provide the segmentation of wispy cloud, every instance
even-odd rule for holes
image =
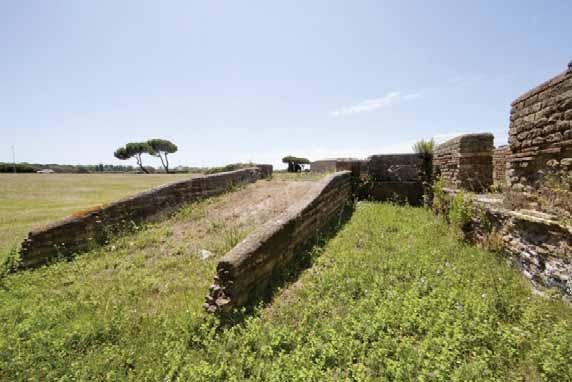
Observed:
[[[353,105],[345,106],[331,112],[332,116],[336,117],[355,114],[372,111],[378,109],[388,107],[397,103],[405,101],[409,101],[421,98],[423,93],[419,92],[403,94],[397,91],[388,93],[384,96],[379,98],[369,99],[360,102]]]

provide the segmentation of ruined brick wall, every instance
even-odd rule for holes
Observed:
[[[261,169],[256,167],[195,178],[174,183],[159,187],[83,213],[79,216],[73,216],[36,230],[30,232],[21,247],[21,267],[31,267],[43,264],[58,256],[65,256],[88,250],[99,244],[103,243],[112,235],[129,228],[134,224],[155,220],[174,211],[183,204],[203,198],[214,196],[225,192],[234,187],[253,182],[264,177],[271,175],[271,168],[265,166]]]
[[[424,183],[431,177],[431,158],[425,156],[421,154],[388,154],[384,155],[374,155],[368,158],[368,171],[369,179],[371,183],[368,191],[369,197],[378,200],[406,200],[409,204],[416,205],[421,204],[423,200],[424,190]]]
[[[463,189],[474,192],[485,192],[493,183],[493,164],[492,159],[494,147],[493,143],[494,139],[493,135],[489,133],[481,134],[469,134],[460,136],[452,139],[438,146],[435,150],[433,160],[433,165],[435,174],[440,176],[446,188],[455,189]]]
[[[554,216],[537,212],[525,211],[512,211],[502,207],[500,200],[481,195],[474,195],[472,199],[472,220],[463,227],[463,233],[466,240],[474,244],[486,244],[494,243],[495,248],[510,257],[517,266],[519,270],[535,287],[552,288],[559,292],[565,298],[572,301],[572,229],[563,224]],[[454,191],[448,194],[448,199],[453,197]],[[446,208],[450,208],[450,203],[443,203]]]
[[[495,149],[493,153],[493,181],[495,185],[507,185],[507,168],[511,153],[509,145],[504,145]]]
[[[352,201],[352,177],[350,172],[339,172],[329,176],[318,182],[305,198],[285,211],[280,217],[265,224],[236,246],[221,259],[217,266],[217,274],[214,285],[212,285],[204,307],[208,312],[226,312],[254,301],[266,291],[273,277],[291,266],[296,260],[305,246],[320,237],[323,231],[340,220],[344,209]]]
[[[313,172],[335,172],[336,170],[336,159],[331,159],[327,160],[320,160],[311,162],[310,169]]]
[[[359,178],[367,175],[368,171],[368,160],[348,159],[340,159],[336,161],[336,171],[349,171],[353,173],[351,174],[357,178]]]
[[[572,66],[566,71],[535,88],[520,97],[512,103],[510,119],[509,142],[512,153],[509,174],[511,186],[516,190],[533,191],[541,181],[548,162],[554,160],[558,162],[567,161],[572,161]]]

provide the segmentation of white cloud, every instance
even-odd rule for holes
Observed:
[[[393,91],[380,98],[368,99],[353,105],[345,106],[331,112],[332,116],[336,117],[355,114],[372,111],[378,109],[390,106],[396,103],[404,101],[408,101],[421,98],[423,94],[419,92],[413,93],[403,94],[397,91]]]

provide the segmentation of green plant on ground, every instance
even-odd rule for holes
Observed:
[[[473,206],[471,194],[467,193],[463,191],[457,191],[455,195],[452,197],[449,210],[448,215],[449,220],[453,226],[458,230],[463,231],[472,220],[474,211]]]
[[[90,210],[95,206],[102,205],[145,190],[179,180],[191,179],[190,175],[186,174],[158,175],[154,174],[143,176],[132,174],[53,174],[46,176],[35,174],[20,174],[16,175],[0,174],[0,263],[6,258],[13,247],[18,247],[29,231],[84,210]]]
[[[443,180],[438,176],[433,183],[432,190],[432,196],[431,207],[434,212],[442,216],[446,216],[449,208],[450,198],[447,194],[444,189],[444,185]]]
[[[540,210],[550,213],[558,217],[566,224],[572,224],[572,172],[569,170],[554,170],[546,175],[538,188],[536,199]]]
[[[566,304],[534,295],[515,269],[500,256],[465,244],[452,235],[446,223],[425,209],[361,201],[349,222],[313,257],[313,266],[305,270],[294,283],[284,286],[269,305],[263,305],[234,325],[223,327],[217,318],[203,312],[201,306],[215,271],[216,258],[202,261],[186,249],[190,239],[172,231],[178,216],[164,224],[145,227],[138,233],[115,240],[107,247],[49,267],[8,275],[0,289],[0,380],[72,380],[269,381],[378,380],[473,381],[572,381],[572,308]]]

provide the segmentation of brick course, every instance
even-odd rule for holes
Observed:
[[[88,250],[99,244],[103,243],[111,236],[121,231],[128,229],[134,224],[157,220],[179,208],[182,204],[217,195],[227,191],[236,186],[253,182],[271,174],[271,167],[265,165],[261,168],[256,167],[195,178],[177,182],[156,188],[118,201],[107,205],[90,210],[79,216],[73,216],[54,223],[31,232],[21,245],[21,268],[37,266],[48,262],[55,257],[72,255]]]
[[[493,183],[493,164],[492,159],[494,147],[494,136],[489,133],[483,133],[481,134],[469,134],[460,136],[452,139],[438,146],[435,150],[433,160],[433,165],[435,174],[440,176],[446,188],[455,189],[463,189],[474,192],[485,192]]]
[[[514,189],[521,190],[533,191],[541,180],[548,161],[555,160],[559,162],[563,160],[572,158],[572,68],[549,80],[526,93],[513,102],[510,117],[509,142],[512,154],[509,164],[509,177],[510,183]]]

